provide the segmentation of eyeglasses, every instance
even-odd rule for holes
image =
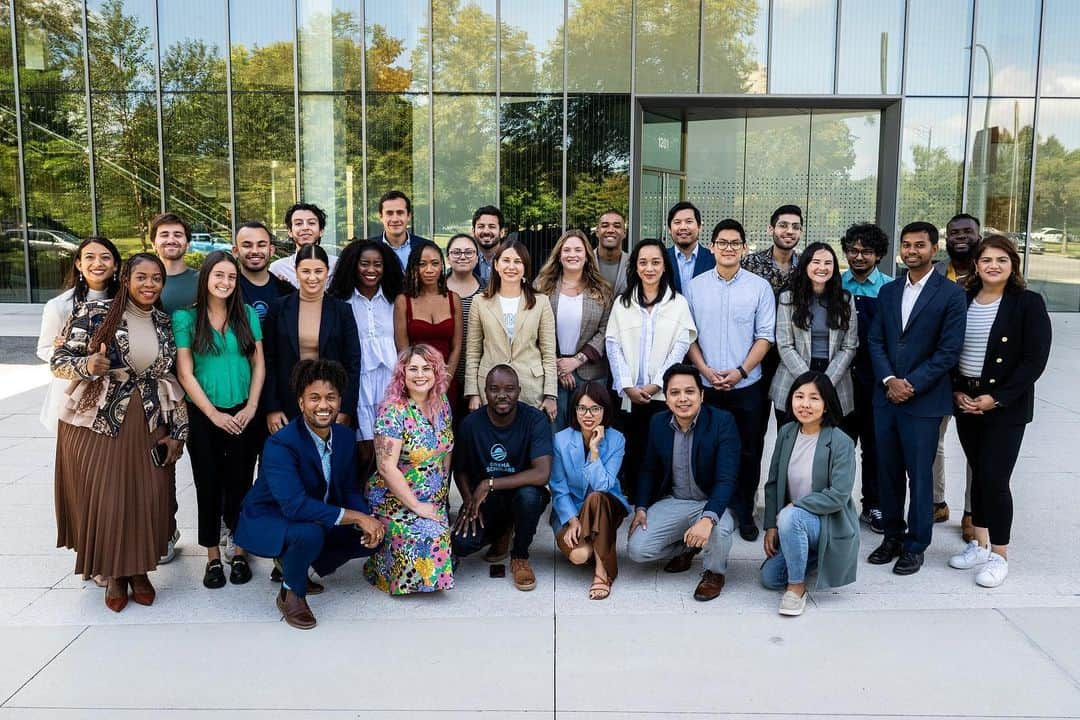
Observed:
[[[786,230],[790,229],[799,232],[802,230],[802,225],[799,223],[789,223],[785,221],[779,221],[774,227],[780,230]]]
[[[730,249],[738,249],[744,245],[744,241],[740,240],[714,240],[710,242],[713,248]]]
[[[433,367],[429,365],[425,365],[420,367],[410,366],[405,368],[407,374],[416,376],[429,374],[433,373]]]
[[[456,259],[469,259],[473,258],[476,254],[476,250],[459,250],[455,249],[448,252],[449,257]]]
[[[856,249],[852,248],[845,251],[846,254],[852,256],[863,256],[868,257],[875,256],[877,253],[872,249]]]
[[[602,415],[604,408],[598,405],[591,406],[577,405],[576,408],[577,413],[591,416]]]

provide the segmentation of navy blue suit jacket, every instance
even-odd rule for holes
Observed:
[[[917,417],[941,417],[951,414],[953,405],[950,372],[957,363],[963,345],[966,327],[966,296],[961,288],[938,273],[931,272],[913,308],[906,328],[902,328],[902,295],[907,278],[905,274],[883,286],[878,296],[878,306],[868,338],[869,348],[877,388],[873,402],[879,406],[889,404],[882,381],[890,375],[907,380],[915,390],[913,398],[896,406],[902,412]]]
[[[410,246],[410,253],[423,243],[430,242],[425,238],[410,232],[410,238],[409,242]],[[384,242],[384,233],[380,233],[371,237],[367,238],[368,241],[378,243]],[[403,273],[405,269],[403,265],[402,269]]]
[[[286,532],[291,523],[316,523],[328,531],[333,528],[343,508],[370,513],[361,482],[357,475],[355,432],[342,425],[334,424],[331,429],[331,475],[328,495],[318,451],[302,417],[298,417],[266,440],[256,481],[246,495],[241,511],[235,536],[237,545],[261,557],[278,557],[283,551]]]
[[[291,374],[300,357],[298,328],[299,322],[299,293],[295,292],[278,299],[271,307],[263,324],[263,343],[266,361],[266,378],[260,404],[265,413],[283,411],[290,420],[298,416],[300,411],[291,387]],[[341,412],[349,415],[352,423],[356,421],[361,363],[361,350],[356,323],[351,308],[346,302],[327,295],[322,300],[318,353],[320,358],[340,362],[346,370],[348,382],[341,404]]]
[[[733,494],[740,461],[740,439],[733,415],[727,411],[703,405],[698,416],[693,436],[692,455],[694,481],[708,498],[705,509],[722,516]],[[644,465],[639,475],[635,502],[637,507],[648,507],[654,500],[662,498],[672,490],[672,468],[674,430],[670,424],[673,415],[671,411],[664,411],[654,416],[650,422]]]
[[[715,258],[708,248],[701,244],[696,257],[693,275],[695,277],[716,267]],[[678,251],[676,247],[672,246],[667,249],[668,257],[668,262],[672,277],[672,285],[676,292],[684,293],[678,268],[678,263],[676,255]]]

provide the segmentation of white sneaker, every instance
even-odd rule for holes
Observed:
[[[962,570],[967,570],[986,563],[990,557],[990,549],[980,546],[978,542],[973,540],[968,543],[966,548],[962,553],[954,555],[949,559],[948,564],[951,568]]]
[[[222,540],[222,552],[223,560],[227,563],[231,563],[236,554],[236,547],[232,533],[228,533]]]
[[[167,553],[159,558],[158,564],[166,564],[172,561],[175,557],[176,553],[175,549],[179,539],[180,539],[180,534],[179,529],[176,529],[173,534],[168,543]]]
[[[800,596],[790,591],[784,591],[779,608],[779,614],[786,616],[799,616],[804,612],[806,604],[807,592]]]
[[[1008,574],[1008,564],[1006,559],[996,553],[991,552],[988,560],[984,567],[976,576],[975,581],[980,586],[988,588],[994,588],[1000,586],[1004,581]]]

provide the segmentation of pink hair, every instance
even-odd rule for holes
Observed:
[[[441,407],[440,399],[447,391],[451,379],[446,364],[441,355],[436,349],[427,344],[420,343],[406,347],[398,356],[390,380],[379,408],[380,414],[388,405],[402,405],[407,403],[410,398],[405,382],[405,369],[413,356],[420,356],[434,368],[434,391],[435,402],[429,405],[430,421],[434,419]]]

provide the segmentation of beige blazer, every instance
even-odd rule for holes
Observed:
[[[519,300],[513,343],[509,341],[503,323],[502,312],[498,296],[487,298],[479,294],[474,297],[470,308],[466,349],[465,382],[464,395],[478,395],[484,401],[482,390],[488,371],[497,364],[510,364],[518,373],[521,390],[520,401],[535,407],[539,406],[545,396],[557,397],[556,350],[556,335],[554,315],[547,296],[537,292],[533,308],[526,310],[524,294]]]

